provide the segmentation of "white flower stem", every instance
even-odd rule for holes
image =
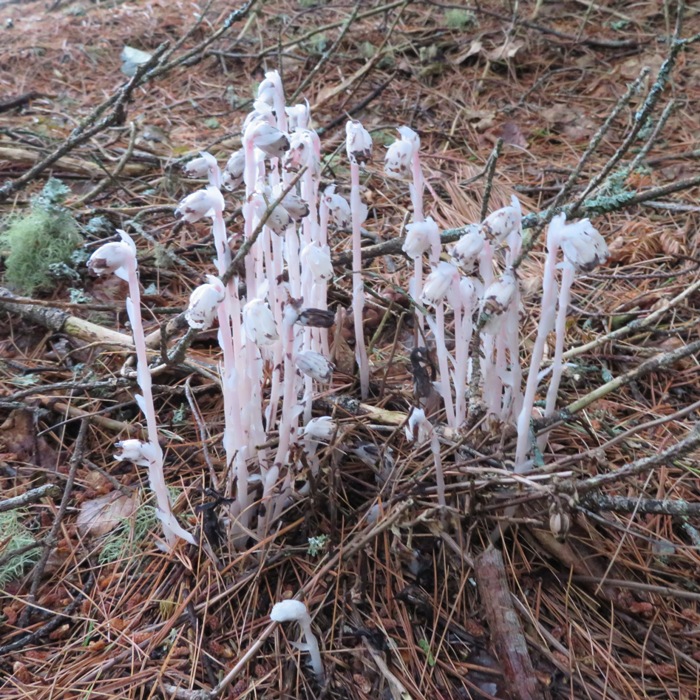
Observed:
[[[352,158],[350,163],[351,173],[351,203],[352,225],[353,265],[353,295],[352,300],[355,337],[355,352],[359,369],[361,396],[363,400],[367,398],[369,393],[369,362],[364,337],[363,311],[364,307],[364,289],[362,275],[361,242],[361,215],[362,207],[360,196],[359,164]]]
[[[543,273],[543,279],[541,309],[536,339],[532,352],[528,379],[522,405],[517,421],[517,440],[515,462],[515,473],[526,473],[529,468],[526,459],[530,443],[530,424],[538,383],[540,366],[542,361],[547,336],[552,329],[554,323],[557,293],[556,270],[556,262],[558,250],[558,242],[548,237],[548,250]]]
[[[563,361],[564,346],[566,331],[567,311],[571,296],[571,288],[575,275],[575,269],[570,263],[565,261],[562,270],[561,286],[559,294],[557,315],[555,327],[556,331],[555,352],[552,364],[552,373],[546,399],[545,416],[549,416],[554,413],[558,396],[558,392],[564,368]],[[542,450],[546,446],[547,438],[546,431],[538,440],[538,445]]]
[[[163,454],[158,439],[157,422],[153,400],[151,375],[149,370],[145,338],[140,307],[140,293],[138,277],[136,269],[136,256],[128,258],[126,265],[129,289],[129,296],[127,300],[127,311],[131,324],[137,359],[137,381],[141,391],[141,397],[137,397],[137,401],[146,418],[148,439],[152,449],[153,459],[149,459],[149,484],[156,497],[157,508],[163,516],[162,521],[167,548],[171,551],[178,536],[189,535],[188,541],[194,544],[194,538],[183,530],[177,533],[166,521],[174,521],[163,471]]]

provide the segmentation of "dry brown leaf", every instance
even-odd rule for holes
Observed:
[[[518,40],[514,41],[507,40],[504,44],[486,53],[486,57],[493,62],[506,62],[514,57],[517,53],[526,43]]]
[[[77,521],[77,526],[83,535],[89,534],[96,537],[103,535],[115,528],[125,519],[133,515],[138,507],[138,498],[134,496],[127,496],[117,491],[113,491],[105,495],[85,502],[81,506]]]

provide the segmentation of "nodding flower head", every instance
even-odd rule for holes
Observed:
[[[291,133],[295,129],[299,129],[304,130],[308,128],[310,117],[310,110],[308,100],[303,103],[299,103],[290,107],[286,107],[285,109],[288,121],[288,128]]]
[[[290,136],[290,145],[284,160],[284,167],[287,171],[296,172],[305,166],[309,168],[314,172],[318,169],[318,161],[314,144],[314,136],[311,131],[304,129],[298,129]]]
[[[237,188],[243,183],[243,179],[245,166],[245,154],[243,149],[239,149],[232,154],[228,160],[222,175],[223,186],[229,190],[233,190]]]
[[[513,232],[519,229],[521,222],[522,214],[519,201],[513,196],[511,205],[502,208],[491,213],[482,223],[482,230],[501,244]]]
[[[450,254],[454,263],[467,273],[471,273],[478,263],[480,255],[485,245],[485,240],[481,228],[478,224],[473,224],[467,227],[467,232],[461,236],[453,248]]]
[[[418,445],[422,445],[430,439],[433,429],[423,410],[417,407],[413,407],[410,414],[404,429],[407,439],[411,441],[415,441]]]
[[[311,419],[301,430],[305,438],[317,441],[326,442],[331,440],[337,429],[337,423],[329,416],[324,416]]]
[[[439,262],[438,264],[426,279],[421,299],[424,304],[436,306],[444,298],[453,282],[459,280],[459,270],[453,264],[446,262]]]
[[[327,281],[333,278],[334,272],[329,249],[328,246],[321,247],[317,242],[313,242],[306,245],[301,252],[300,258],[303,265],[308,265],[315,283]]]
[[[183,170],[186,175],[190,177],[202,178],[207,177],[211,185],[216,186],[220,182],[221,174],[218,164],[214,156],[207,152],[202,152],[200,156],[191,160],[183,166]]]
[[[566,260],[578,270],[588,272],[594,269],[597,265],[605,263],[609,257],[609,250],[604,238],[587,218],[578,222],[565,226],[561,234],[560,245]]]
[[[196,191],[185,197],[180,203],[178,207],[175,211],[175,216],[181,216],[183,220],[188,222],[193,223],[206,216],[213,217],[216,212],[223,212],[225,205],[223,198],[219,189],[213,186],[209,186],[205,189]]]
[[[419,149],[420,145],[420,139],[416,133],[408,127],[404,126],[398,128],[401,138],[390,145],[385,156],[385,174],[390,177],[395,178],[405,178],[410,176],[413,158]]]
[[[286,135],[276,127],[263,120],[255,120],[246,127],[244,134],[244,141],[250,140],[256,148],[260,149],[267,156],[271,158],[282,158],[289,147],[289,141]]]
[[[147,466],[155,460],[156,456],[154,448],[152,444],[148,442],[143,442],[137,439],[129,439],[115,443],[115,447],[122,451],[114,456],[117,461],[129,461],[140,466]]]
[[[132,260],[135,266],[136,254],[136,247],[131,237],[122,230],[118,230],[121,240],[117,242],[110,242],[99,247],[90,257],[87,263],[88,268],[91,273],[100,276],[111,273],[128,282],[128,275],[127,264]]]
[[[279,337],[276,328],[274,316],[269,306],[263,299],[251,299],[243,308],[242,315],[244,329],[248,338],[260,347],[272,345]]]
[[[299,325],[309,327],[329,328],[335,324],[335,313],[329,309],[307,308],[302,308],[296,312],[296,318],[294,322]]]
[[[225,289],[221,281],[216,277],[211,275],[207,275],[207,283],[199,286],[191,294],[187,311],[185,313],[185,317],[190,327],[196,329],[207,329],[211,327],[217,314],[218,305],[223,301]]]
[[[275,94],[278,88],[274,77],[273,72],[268,72],[263,80],[259,85],[257,95],[257,100],[261,101],[272,107],[274,106],[274,100]],[[279,80],[279,76],[277,74],[277,80]]]
[[[292,190],[286,193],[281,203],[292,218],[294,222],[298,223],[310,213],[310,208],[307,202],[302,199],[302,197]],[[281,192],[281,186],[276,189],[275,200]]]
[[[484,293],[480,310],[483,321],[483,329],[489,332],[495,332],[499,328],[503,321],[505,313],[512,302],[517,288],[517,282],[515,274],[512,268],[508,268],[502,275],[488,286]]]
[[[402,249],[409,258],[416,259],[421,257],[430,247],[432,242],[439,233],[438,227],[432,217],[428,217],[425,221],[408,224],[406,227],[407,234]]]
[[[338,229],[345,230],[350,229],[352,221],[351,209],[347,200],[343,197],[335,192],[335,185],[329,185],[324,191],[323,198],[323,202],[328,209],[332,222]]]
[[[346,123],[346,148],[348,156],[351,162],[363,165],[370,160],[372,151],[372,140],[370,134],[362,125],[359,121],[351,120]]]
[[[277,204],[270,212],[266,219],[265,224],[277,234],[282,235],[286,232],[287,228],[295,221],[289,211],[281,204]],[[277,198],[272,195],[271,190],[267,189],[264,193],[257,192],[253,196],[252,201],[259,216],[262,217],[267,210],[269,205]]]
[[[334,365],[321,354],[310,350],[298,352],[295,358],[295,363],[298,369],[304,374],[311,377],[317,381],[323,383],[327,383],[331,381]]]

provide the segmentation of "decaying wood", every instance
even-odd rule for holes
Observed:
[[[521,622],[512,604],[504,562],[500,550],[490,547],[476,558],[474,572],[476,577],[480,598],[483,604],[490,631],[499,659],[503,666],[504,676],[510,695],[521,700],[541,700],[543,695],[530,658]]]

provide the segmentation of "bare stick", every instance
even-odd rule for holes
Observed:
[[[6,499],[0,502],[0,513],[15,509],[20,508],[38,501],[45,497],[54,497],[61,493],[61,489],[55,484],[45,484],[45,485],[32,489],[18,496]]]
[[[490,547],[476,558],[474,570],[480,598],[484,606],[492,639],[496,647],[499,659],[503,665],[504,675],[510,696],[522,700],[535,700],[542,697],[542,692],[533,668],[521,622],[513,606],[503,559],[501,552],[494,547]]]

